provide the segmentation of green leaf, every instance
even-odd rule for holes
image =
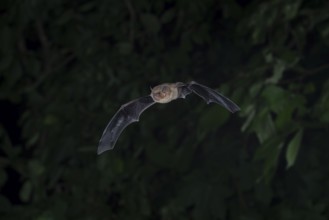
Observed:
[[[303,129],[300,129],[295,135],[288,145],[286,153],[287,167],[287,169],[294,165],[297,155],[299,151],[300,146],[303,134]]]
[[[84,4],[79,7],[79,10],[82,12],[87,12],[95,8],[96,4],[95,2],[89,2],[85,4]]]
[[[45,168],[41,162],[37,160],[31,160],[30,162],[29,160],[28,166],[30,173],[34,176],[38,176],[42,174],[43,172],[44,174]]]
[[[56,219],[54,218],[52,213],[51,212],[47,210],[48,211],[44,211],[41,215],[36,218],[36,220],[52,220]]]
[[[36,144],[40,137],[40,133],[38,132],[35,133],[35,134],[31,136],[32,137],[28,139],[26,144],[28,147],[32,147],[31,146]]]
[[[163,144],[159,144],[158,146],[146,146],[145,148],[147,157],[148,157],[150,161],[151,161],[157,166],[164,168],[169,168],[173,166],[173,163],[168,163],[168,161],[172,160],[172,155],[167,146]]]
[[[267,183],[271,180],[277,167],[278,158],[284,144],[281,139],[282,138],[272,138],[265,142],[264,142],[260,148],[258,148],[254,156],[254,160],[257,161],[257,160],[264,161],[263,169],[263,173],[260,179],[264,179]]]
[[[285,64],[283,61],[279,60],[279,62],[278,60],[274,66],[273,70],[273,74],[272,77],[269,78],[265,81],[268,83],[270,83],[277,84],[282,77],[283,73],[285,70],[286,69]]]
[[[13,32],[9,26],[3,26],[0,32],[0,46],[1,44],[0,54],[1,58],[0,63],[0,70],[2,73],[0,74],[4,74],[4,70],[10,67],[10,66],[13,62],[14,61],[13,42],[12,42],[14,38],[13,35],[12,31]]]
[[[262,83],[257,83],[253,85],[252,86],[249,91],[250,96],[252,97],[256,97],[259,93],[263,87],[263,83],[261,82]]]
[[[161,18],[161,22],[164,24],[168,23],[168,22],[172,21],[175,15],[175,11],[174,9],[170,9],[165,12],[164,13]]]
[[[275,125],[273,121],[272,116],[269,114],[268,109],[264,108],[259,114],[259,115],[256,121],[255,119],[254,125],[254,129],[260,142],[260,143],[264,143],[267,140],[275,135],[276,130]]]
[[[245,116],[246,114],[247,118],[245,122],[241,128],[241,131],[244,132],[249,128],[252,122],[253,121],[256,114],[255,106],[253,105],[251,105],[247,107],[245,111]]]
[[[161,25],[158,18],[155,15],[151,14],[145,14],[141,16],[141,18],[142,22],[147,31],[151,33],[156,33],[160,31]]]
[[[131,53],[133,48],[131,44],[128,42],[122,42],[117,45],[119,50],[119,53],[125,55],[127,55]]]
[[[11,204],[7,197],[0,195],[0,204],[1,210],[3,210],[7,209],[7,210],[11,208]]]
[[[202,115],[200,118],[200,127],[202,127],[202,129],[214,130],[225,124],[228,119],[229,119],[230,113],[224,109],[222,108],[217,108],[219,107],[214,105],[210,107],[202,114]]]
[[[270,109],[277,113],[284,110],[285,105],[286,107],[288,95],[286,91],[280,87],[272,85],[268,86],[267,86],[262,93],[262,95],[265,99],[267,102],[267,107],[268,105]]]
[[[0,170],[0,189],[6,182],[8,177],[7,176],[6,172],[4,170]]]
[[[284,145],[283,143],[280,143],[276,146],[271,147],[271,152],[266,159],[263,172],[263,176],[266,182],[268,183],[271,179],[277,167],[278,160],[281,150]]]
[[[32,193],[32,185],[30,181],[26,181],[22,187],[20,191],[20,197],[23,202],[27,202],[30,198]]]
[[[44,119],[44,124],[47,125],[53,125],[57,123],[58,122],[58,118],[54,115],[51,114],[47,115]]]
[[[293,3],[286,4],[284,8],[283,7],[283,12],[287,20],[290,20],[296,17],[297,14],[301,3],[300,1],[296,1]]]

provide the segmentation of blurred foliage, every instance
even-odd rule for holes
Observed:
[[[329,218],[329,151],[327,142],[329,126],[329,5],[327,0],[218,1],[212,0],[113,1],[101,0],[94,1],[84,0],[75,1],[2,0],[0,7],[0,99],[1,103],[0,152],[0,219],[34,219],[41,220],[64,219],[212,219],[252,220],[263,219],[301,220],[305,219],[324,220]],[[97,156],[96,151],[99,138],[108,121],[120,105],[132,99],[149,93],[149,87],[160,83],[194,80],[217,89],[240,105],[242,112],[232,115],[216,105],[207,105],[200,99],[192,96],[166,105],[155,105],[142,115],[140,122],[129,127],[121,136],[114,151]]]

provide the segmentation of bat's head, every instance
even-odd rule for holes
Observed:
[[[151,96],[155,102],[162,103],[167,103],[171,101],[172,99],[172,93],[173,93],[172,89],[169,84],[162,84],[150,89],[151,90]]]

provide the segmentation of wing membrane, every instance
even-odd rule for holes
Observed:
[[[240,108],[232,101],[226,97],[215,90],[200,84],[192,81],[188,86],[189,89],[196,94],[206,101],[207,103],[208,104],[212,102],[216,103],[223,106],[224,107],[228,110],[233,113],[240,110]]]
[[[145,96],[134,100],[122,106],[116,113],[110,121],[104,131],[100,140],[98,148],[98,155],[108,150],[113,149],[116,142],[118,138],[124,129],[130,124],[138,121],[140,116],[142,112],[155,103],[151,96]]]

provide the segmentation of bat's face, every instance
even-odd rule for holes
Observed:
[[[171,101],[172,101],[173,97],[173,89],[174,89],[171,85],[167,84],[162,84],[155,87],[151,90],[151,96],[155,102],[162,103],[167,103]]]

